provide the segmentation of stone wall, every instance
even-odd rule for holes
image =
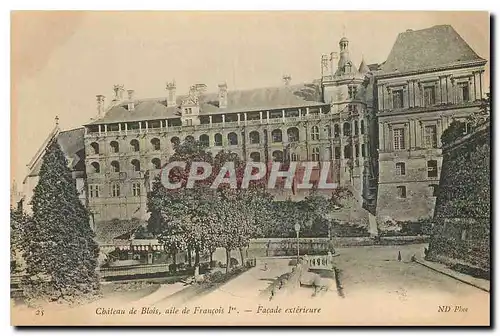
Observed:
[[[435,223],[428,253],[426,258],[452,264],[458,263],[484,270],[490,270],[490,208],[491,204],[490,193],[490,126],[489,122],[480,126],[473,132],[457,139],[443,149],[443,163],[434,219]]]

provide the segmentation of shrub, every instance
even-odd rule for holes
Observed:
[[[239,263],[237,259],[233,257],[230,260],[230,267],[234,267],[238,266]]]

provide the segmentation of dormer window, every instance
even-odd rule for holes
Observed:
[[[187,115],[191,115],[192,113],[192,108],[185,108],[185,114]]]

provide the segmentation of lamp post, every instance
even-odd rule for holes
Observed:
[[[296,232],[297,236],[297,264],[298,262],[300,257],[299,242],[299,237],[300,227],[300,223],[299,225],[298,223],[294,225],[294,228]]]

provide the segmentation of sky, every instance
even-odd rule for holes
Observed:
[[[320,76],[320,56],[338,50],[338,41],[344,35],[349,38],[351,58],[358,67],[363,57],[367,63],[380,63],[385,61],[399,33],[409,29],[417,30],[440,24],[451,24],[470,46],[482,57],[489,60],[489,17],[487,12],[339,12],[303,11],[275,12],[60,12],[12,12],[11,22],[11,180],[15,179],[19,186],[27,172],[26,165],[55,126],[55,117],[59,116],[59,125],[64,130],[80,127],[96,115],[96,95],[104,94],[107,102],[111,102],[113,84],[123,84],[126,89],[134,89],[137,98],[166,96],[165,83],[176,79],[178,94],[185,94],[193,83],[205,83],[209,91],[216,92],[218,83],[227,82],[228,90],[282,85],[282,76],[290,73],[293,83],[308,82]],[[486,86],[490,76],[486,74]]]

